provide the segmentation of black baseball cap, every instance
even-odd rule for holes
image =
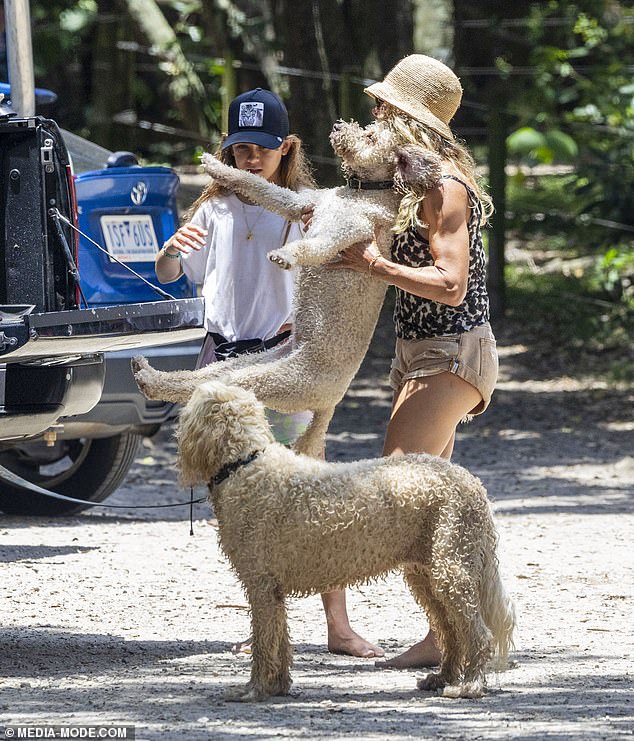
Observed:
[[[270,149],[276,149],[280,147],[284,140],[289,134],[289,122],[287,109],[281,99],[274,92],[257,87],[238,96],[230,104],[228,114],[228,135],[222,146],[223,150],[236,143],[251,143]]]

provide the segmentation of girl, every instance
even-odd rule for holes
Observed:
[[[193,281],[202,285],[202,294],[205,298],[207,334],[198,360],[198,367],[243,352],[251,352],[272,347],[288,338],[292,325],[293,273],[276,267],[267,258],[268,252],[302,236],[300,227],[285,222],[283,218],[256,205],[212,182],[192,206],[187,221],[164,245],[156,259],[156,275],[162,283],[176,280],[183,272]],[[229,132],[222,142],[217,155],[224,163],[258,175],[275,184],[296,190],[316,187],[298,137],[289,133],[288,114],[283,102],[271,91],[259,88],[242,94],[231,102],[228,115]],[[322,595],[328,626],[328,646],[330,650],[358,656],[382,656],[383,652],[356,634],[349,625],[344,591]],[[269,419],[277,441],[290,445],[307,427],[311,413],[285,415],[269,410]],[[235,645],[235,650],[249,652],[249,640]]]

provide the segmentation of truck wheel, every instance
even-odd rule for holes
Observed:
[[[0,452],[0,464],[19,476],[39,486],[67,496],[91,502],[101,502],[118,488],[133,462],[139,441],[139,435],[124,433],[109,438],[59,440],[51,447],[40,441],[23,444]],[[38,516],[58,516],[74,514],[88,507],[51,498],[18,488],[0,480],[0,510],[13,515]]]

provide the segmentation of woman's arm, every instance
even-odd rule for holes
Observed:
[[[181,254],[187,254],[193,251],[198,251],[205,246],[205,241],[207,234],[207,230],[189,222],[178,229],[172,237],[164,243],[155,260],[155,272],[160,283],[168,283],[177,280],[183,273],[180,258]]]
[[[362,272],[370,272],[374,276],[415,295],[452,306],[458,306],[464,299],[467,287],[469,264],[469,242],[468,227],[469,204],[464,186],[451,180],[445,180],[442,184],[430,190],[423,201],[421,220],[428,225],[428,237],[434,265],[417,268],[398,264],[380,256],[375,243],[354,245],[343,252],[339,261],[329,264],[331,269],[347,268]]]

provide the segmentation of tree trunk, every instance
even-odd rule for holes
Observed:
[[[183,120],[192,128],[203,134],[207,133],[208,126],[203,112],[206,102],[204,85],[183,53],[174,31],[157,4],[154,0],[125,0],[129,12],[158,54],[168,65],[168,73],[171,78],[169,89],[172,100],[179,111]]]
[[[279,0],[273,4],[277,44],[284,50],[282,65],[303,70],[303,75],[289,76],[290,97],[287,102],[293,131],[303,139],[309,156],[316,166],[318,180],[326,186],[341,181],[340,169],[329,143],[329,134],[335,120],[342,116],[354,118],[365,124],[370,120],[371,102],[363,93],[363,79],[379,79],[401,58],[412,51],[413,26],[410,0],[396,0],[388,4],[382,0]]]
[[[489,177],[490,189],[495,208],[489,244],[489,286],[492,316],[502,318],[505,308],[505,261],[506,139],[508,132],[508,103],[510,82],[502,76],[498,62],[502,60],[512,66],[523,66],[527,64],[530,45],[522,28],[506,27],[500,23],[500,18],[519,18],[528,16],[533,0],[517,0],[513,3],[500,3],[496,0],[481,0],[478,4],[468,0],[454,0],[454,38],[455,66],[464,88],[463,104],[456,118],[457,129],[464,126],[467,131],[483,129],[486,133],[485,143],[488,151]],[[472,147],[478,140],[469,135],[468,142]]]
[[[129,149],[135,151],[135,128],[113,126],[113,118],[117,113],[132,107],[131,94],[135,71],[130,54],[117,49],[117,41],[126,38],[131,20],[126,17],[127,23],[120,24],[116,18],[119,7],[117,0],[100,0],[98,19],[92,50],[91,105],[89,112],[88,121],[91,128],[91,139],[105,148],[113,150]],[[111,84],[113,80],[117,81],[116,85]]]

